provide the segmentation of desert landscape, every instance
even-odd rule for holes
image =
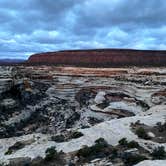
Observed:
[[[77,166],[81,165],[90,166],[99,165],[103,166],[107,165],[112,166],[128,166],[165,165],[166,161],[166,155],[165,151],[166,145],[166,67],[145,67],[133,66],[122,68],[97,68],[45,65],[29,65],[21,64],[14,66],[1,66],[0,70],[0,161],[1,165],[20,166],[39,166],[50,165],[48,166],[61,165]]]
[[[160,0],[62,0],[0,0],[0,166],[166,166],[166,36],[166,0]]]

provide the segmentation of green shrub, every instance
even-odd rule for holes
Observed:
[[[90,147],[86,146],[85,146],[77,152],[77,156],[80,157],[84,157],[84,158],[88,157],[91,153],[92,152]]]
[[[130,141],[132,142],[128,142],[127,147],[130,148],[139,148],[139,146],[138,142],[134,141]]]
[[[165,148],[162,146],[155,148],[151,154],[154,160],[155,159],[166,159],[166,155]]]
[[[124,163],[128,166],[132,166],[142,161],[147,159],[145,156],[141,155],[128,155],[123,158]]]
[[[83,136],[83,134],[81,132],[77,131],[76,131],[71,134],[71,138],[78,138]]]
[[[14,152],[10,149],[7,149],[9,150],[5,152],[5,155],[9,155],[13,153]]]
[[[132,141],[128,142],[126,138],[121,138],[123,139],[119,140],[119,145],[124,146],[130,148],[138,148],[139,146],[139,145],[136,141]]]
[[[166,121],[163,125],[161,122],[160,122],[156,123],[156,124],[159,132],[163,132],[166,131]]]
[[[140,138],[146,139],[150,139],[150,138],[143,127],[139,127],[136,131],[137,136]]]
[[[100,138],[96,140],[95,143],[95,144],[100,146],[101,147],[107,147],[108,145],[108,144],[105,140],[104,138]]]
[[[111,152],[111,159],[115,159],[118,155],[118,150],[115,148],[113,148]]]
[[[95,141],[95,145],[91,146],[92,147],[84,146],[84,148],[80,149],[77,153],[78,158],[79,157],[83,157],[85,158],[96,155],[101,152],[102,152],[103,149],[108,146],[108,143],[102,138],[100,138]]]
[[[126,138],[121,138],[123,139],[119,140],[119,145],[126,146],[127,146],[128,142]]]
[[[60,143],[60,142],[64,142],[65,141],[65,137],[62,135],[54,135],[56,136],[52,136],[51,139],[53,141]]]
[[[18,141],[19,142],[17,142],[13,145],[9,147],[7,152],[5,152],[5,155],[9,155],[13,153],[17,150],[24,148],[25,146],[23,143]]]
[[[45,152],[46,156],[45,155],[45,160],[48,161],[55,159],[58,157],[58,154],[55,148],[56,147],[52,147],[48,148]]]

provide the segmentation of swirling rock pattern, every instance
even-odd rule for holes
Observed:
[[[83,145],[92,145],[95,140],[100,137],[105,137],[113,146],[117,143],[119,139],[125,136],[132,140],[138,137],[130,130],[130,123],[133,123],[140,119],[149,125],[155,124],[164,120],[166,99],[166,67],[144,68],[135,67],[125,68],[92,68],[70,67],[40,66],[27,66],[21,65],[19,66],[9,67],[5,66],[0,68],[0,130],[0,161],[5,161],[12,158],[25,157],[34,158],[38,156],[44,157],[46,148],[55,145],[61,150],[68,152],[72,152],[79,149]],[[85,137],[76,139],[69,140],[61,143],[50,141],[50,136],[54,136],[60,133],[59,139],[64,136],[68,137],[67,133],[78,130],[84,133]],[[7,149],[14,146],[17,140],[25,143],[25,141],[34,139],[31,144],[13,151],[11,155],[5,155]],[[16,145],[21,145],[18,142]]]

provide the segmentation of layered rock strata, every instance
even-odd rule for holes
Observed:
[[[84,66],[96,66],[100,67],[117,66],[165,66],[166,62],[166,51],[161,51],[141,50],[121,49],[97,49],[95,50],[74,50],[66,51],[50,52],[34,54],[28,59],[27,64],[48,64],[65,65]]]

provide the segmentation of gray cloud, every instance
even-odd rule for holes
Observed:
[[[103,48],[107,47],[120,48],[155,49],[166,49],[166,41],[165,37],[166,33],[166,15],[165,17],[166,4],[166,0],[146,0],[142,1],[138,0],[101,0],[103,1],[95,0],[55,0],[25,0],[27,1],[17,0],[13,1],[9,0],[0,0],[0,58],[4,58],[6,53],[7,57],[12,57],[25,58],[32,53],[65,49],[94,48]]]

